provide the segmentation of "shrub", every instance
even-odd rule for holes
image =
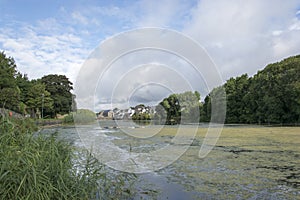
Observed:
[[[96,119],[96,114],[93,112],[87,109],[79,109],[75,112],[73,112],[68,115],[64,117],[63,122],[67,124],[69,123],[73,123],[75,122],[81,124],[90,123],[95,121]]]
[[[63,122],[63,123],[67,124],[72,123],[74,123],[73,113],[70,114],[64,117]]]

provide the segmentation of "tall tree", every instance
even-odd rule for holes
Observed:
[[[202,122],[208,122],[219,123],[223,123],[225,119],[225,116],[222,114],[226,113],[226,97],[223,85],[215,88],[205,97],[203,106],[200,108],[202,108],[200,112],[201,112],[201,118],[200,118]]]
[[[53,100],[50,96],[50,93],[45,89],[45,85],[40,83],[36,83],[29,89],[28,94],[28,99],[26,103],[30,112],[31,117],[35,118],[40,117],[43,112],[44,114],[44,110],[49,110],[53,109]]]
[[[54,118],[57,114],[64,114],[68,113],[73,110],[72,109],[72,101],[73,97],[71,91],[73,89],[72,85],[73,85],[65,75],[49,75],[42,77],[41,82],[46,85],[46,90],[50,92],[51,96],[51,97],[54,101],[53,108],[53,110],[49,110],[47,109],[45,110],[47,114],[51,114]]]
[[[28,78],[27,74],[22,75],[19,71],[16,75],[15,79],[17,87],[19,88],[20,92],[20,101],[25,103],[27,100],[27,95],[29,90],[32,86],[32,83]]]
[[[281,62],[270,64],[256,74],[253,78],[250,85],[249,92],[252,99],[253,110],[252,111],[252,117],[256,122],[261,123],[300,123],[300,101],[299,103],[300,95],[300,55],[286,58]]]
[[[270,64],[249,79],[246,74],[235,78],[230,78],[224,85],[227,96],[227,108],[226,123],[256,123],[261,124],[270,123],[300,123],[300,55],[286,58],[281,62]],[[208,121],[211,116],[211,112],[212,92],[206,97],[201,111],[203,121]]]
[[[165,123],[167,124],[171,124],[188,123],[192,122],[195,123],[199,122],[200,110],[199,112],[200,106],[200,93],[196,91],[195,93],[191,92],[192,91],[188,91],[180,94],[172,94],[168,97],[162,100],[159,104],[156,109],[156,113],[154,117],[155,119]]]
[[[3,107],[14,110],[14,111],[18,111],[19,99],[20,92],[16,84],[15,77],[17,72],[16,67],[16,65],[14,59],[10,57],[7,57],[4,52],[0,52],[0,106]]]
[[[247,100],[245,96],[247,95],[248,91],[249,83],[248,76],[249,75],[245,74],[235,78],[230,78],[224,85],[226,93],[227,107],[226,123],[245,123],[247,120],[246,104],[245,103]]]

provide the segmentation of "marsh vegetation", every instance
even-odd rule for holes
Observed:
[[[36,130],[32,121],[1,118],[0,123],[0,141],[1,145],[0,154],[1,159],[0,172],[0,198],[3,199],[104,199],[125,198],[131,195],[131,192],[125,183],[134,178],[134,175],[118,173],[111,173],[86,150],[71,145],[70,140],[59,139],[56,131],[43,135],[32,131]]]

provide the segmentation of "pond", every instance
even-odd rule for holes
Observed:
[[[300,195],[300,127],[273,127],[251,126],[225,126],[216,144],[210,153],[205,158],[198,158],[199,151],[207,130],[207,123],[199,126],[193,125],[181,125],[188,135],[191,130],[196,130],[196,136],[183,155],[170,164],[158,170],[137,174],[137,179],[133,186],[137,192],[134,199],[297,199]],[[152,152],[171,144],[178,130],[178,126],[167,126],[163,127],[153,126],[140,126],[125,122],[116,124],[106,120],[98,125],[70,127],[58,127],[45,129],[41,132],[58,132],[58,137],[72,142],[75,146],[84,147],[82,135],[77,133],[79,129],[87,133],[86,138],[93,140],[93,144],[104,145],[111,144],[126,152],[143,153]],[[106,154],[113,157],[115,153],[107,150]],[[144,134],[149,132],[153,133],[153,129],[158,133],[154,135]],[[137,137],[130,134],[141,134],[141,137]],[[103,144],[104,140],[108,144]]]

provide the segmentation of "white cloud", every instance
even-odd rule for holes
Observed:
[[[76,90],[77,98],[81,104],[77,104],[83,107],[89,105],[89,109],[95,105],[96,109],[100,109],[104,105],[111,103],[116,104],[123,108],[132,101],[141,100],[139,103],[152,104],[158,101],[172,93],[178,93],[188,91],[200,90],[201,93],[207,89],[207,84],[212,88],[211,84],[220,83],[222,81],[215,80],[216,76],[214,73],[213,66],[209,61],[205,52],[194,43],[181,35],[175,32],[164,29],[140,29],[122,34],[108,39],[99,47],[85,63],[79,74],[76,84]],[[94,96],[94,101],[86,102],[93,99]],[[150,93],[149,87],[152,88]]]
[[[74,20],[79,22],[80,23],[85,25],[88,24],[88,19],[85,17],[80,13],[76,11],[77,12],[73,12],[72,15],[72,19],[74,19]]]
[[[251,75],[269,63],[278,61],[285,57],[300,53],[300,2],[296,0],[283,1],[279,0],[254,0],[250,1],[238,0],[203,0],[199,1],[179,0],[167,0],[155,1],[141,0],[126,4],[104,5],[100,4],[74,7],[61,6],[57,15],[44,19],[40,19],[30,24],[13,20],[8,21],[0,30],[0,47],[10,56],[14,57],[20,71],[28,74],[30,78],[39,78],[46,74],[55,73],[66,74],[74,83],[83,63],[90,53],[103,39],[126,30],[150,26],[173,28],[190,36],[206,49],[217,65],[223,79],[247,73]],[[108,76],[103,79],[107,85],[104,96],[94,98],[87,96],[83,104],[93,100],[101,103],[106,106],[112,90],[110,86],[131,68],[121,68],[122,64],[126,66],[129,62],[134,66],[152,63],[164,64],[172,67],[177,65],[177,70],[191,81],[193,85],[202,85],[198,88],[205,88],[205,83],[191,70],[185,70],[186,64],[176,57],[169,58],[153,54],[146,54],[155,59],[147,59],[140,54],[138,59],[130,56],[120,62],[118,67],[112,68]],[[143,83],[148,77],[144,75],[149,68],[144,67],[139,73],[134,83],[125,78],[132,86]],[[141,96],[132,99],[151,99],[151,95],[145,86],[135,94]],[[98,80],[87,77],[78,82],[87,84],[85,92],[89,92],[88,86]],[[83,69],[92,74],[96,73],[97,67],[91,63],[91,67]],[[124,93],[134,90],[121,83],[120,90]],[[161,75],[162,71],[152,72],[150,73],[160,80],[166,78]],[[165,38],[166,43],[176,46],[177,41],[171,38]],[[111,53],[120,48],[120,44],[112,44]],[[118,101],[119,105],[127,99],[124,95],[120,95]],[[200,92],[202,96],[206,95],[207,89]],[[134,38],[129,38],[128,43],[134,43]],[[180,88],[180,84],[174,82],[174,86]],[[162,93],[167,91],[162,90],[157,93]],[[144,37],[138,36],[141,41]],[[190,49],[191,53],[195,49]],[[92,62],[91,58],[88,62]]]
[[[52,33],[44,34],[38,32],[37,29],[44,30],[40,27],[33,27],[23,24],[24,25],[14,32],[7,31],[3,28],[0,32],[0,43],[2,43],[2,47],[6,54],[15,58],[19,71],[28,74],[29,78],[36,79],[48,74],[65,74],[74,82],[79,69],[85,58],[88,54],[88,51],[82,47],[82,41],[79,37],[69,33],[61,34]]]
[[[263,68],[267,63],[274,62],[294,54],[300,53],[300,47],[299,43],[300,37],[300,33],[297,27],[298,20],[295,20],[297,9],[300,5],[300,1],[282,1],[278,0],[274,1],[263,1],[259,0],[247,1],[220,0],[212,1],[204,0],[199,2],[197,7],[193,10],[192,19],[185,27],[184,32],[194,38],[207,49],[219,68],[224,79],[244,73],[253,74],[259,69]]]

